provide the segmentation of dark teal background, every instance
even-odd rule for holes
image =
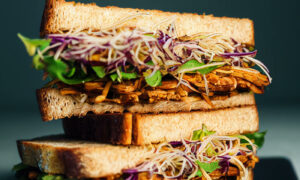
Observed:
[[[300,48],[300,23],[299,9],[300,1],[292,0],[197,0],[94,0],[97,4],[102,6],[111,5],[136,8],[157,9],[168,11],[174,11],[213,14],[217,16],[223,16],[247,18],[254,20],[255,28],[255,39],[258,52],[257,58],[264,62],[270,70],[274,81],[266,90],[265,95],[256,95],[260,114],[261,129],[269,129],[265,146],[260,153],[264,156],[284,156],[292,160],[299,175],[300,171],[300,158],[297,152],[300,147],[299,138],[300,116],[300,79],[300,62],[299,58]],[[16,35],[20,31],[24,36],[39,37],[39,28],[45,0],[7,0],[0,3],[0,32],[1,37],[0,50],[1,54],[0,67],[0,159],[0,179],[7,179],[2,177],[11,177],[9,170],[12,165],[19,161],[15,144],[15,140],[19,138],[31,138],[35,136],[61,132],[60,121],[42,123],[39,114],[35,96],[35,89],[39,88],[46,82],[42,82],[42,73],[35,70],[31,67],[31,59],[27,54],[22,44]],[[88,0],[81,2],[93,2]]]

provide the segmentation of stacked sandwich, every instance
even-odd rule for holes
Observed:
[[[58,0],[48,0],[44,11],[40,34],[42,39],[30,39],[18,34],[33,59],[33,67],[44,72],[44,79],[49,79],[46,85],[36,92],[41,114],[43,120],[63,119],[64,135],[56,135],[27,140],[19,140],[17,144],[22,163],[14,167],[17,177],[28,179],[58,180],[65,179],[97,179],[101,178],[116,179],[253,179],[253,167],[258,161],[256,151],[263,143],[264,133],[258,133],[258,115],[253,93],[261,94],[271,81],[268,71],[264,64],[255,58],[253,21],[244,19],[164,12],[159,11],[111,7],[99,7],[94,4],[83,4]]]

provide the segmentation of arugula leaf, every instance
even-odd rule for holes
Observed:
[[[193,131],[192,140],[202,140],[203,137],[211,135],[215,133],[215,131],[208,131],[205,125],[203,123],[202,128],[203,129]]]
[[[210,163],[200,162],[198,159],[196,162],[198,166],[208,173],[210,173],[216,170],[217,169],[222,168],[219,165],[219,161],[212,162]],[[201,170],[198,170],[196,174],[197,176],[201,177],[202,175],[202,174]]]
[[[49,74],[53,79],[57,79],[56,78],[63,82],[67,84],[79,84],[84,82],[93,80],[95,78],[91,76],[84,76],[82,72],[81,71],[75,72],[73,72],[77,70],[73,68],[71,70],[67,70],[69,69],[67,64],[61,60],[59,59],[55,60],[54,57],[50,56],[45,56],[44,59],[45,64],[46,62],[45,71],[49,73]]]
[[[263,146],[264,142],[264,138],[267,132],[265,131],[263,132],[257,132],[250,134],[246,134],[244,135],[250,139],[250,140],[254,140],[254,144],[256,144],[258,148],[261,148]]]
[[[30,56],[33,56],[35,53],[37,48],[40,47],[41,50],[45,49],[46,47],[50,45],[51,40],[41,39],[30,39],[21,35],[19,32],[17,35],[21,40],[25,46],[27,51]]]
[[[158,69],[150,78],[151,73],[152,75],[152,70],[148,69],[150,70],[148,70],[143,74],[145,78],[146,83],[150,86],[153,87],[160,86],[161,84],[162,79],[162,75],[160,71]]]
[[[184,70],[194,68],[201,67],[201,66],[205,65],[205,63],[201,63],[194,59],[188,61],[182,65],[177,69],[177,72],[180,72]],[[187,73],[194,73],[198,72],[204,75],[224,65],[215,65],[217,66],[212,66],[204,68],[205,69],[200,69],[189,72]]]
[[[105,77],[106,73],[105,75],[105,68],[102,66],[92,66],[92,68],[95,72],[98,77],[101,78]]]

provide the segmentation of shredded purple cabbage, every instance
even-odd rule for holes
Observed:
[[[224,156],[218,156],[223,159],[219,161],[219,165],[221,168],[220,167],[221,173],[228,172],[230,164],[229,159],[230,161],[230,156],[226,155]]]
[[[170,141],[169,144],[174,148],[178,147],[183,145],[182,141]]]
[[[225,58],[238,57],[245,56],[249,55],[254,56],[257,54],[257,50],[250,52],[235,53],[224,53],[219,55],[223,57]]]

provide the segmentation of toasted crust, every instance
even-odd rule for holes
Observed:
[[[121,170],[125,168],[131,168],[144,161],[146,157],[150,154],[149,148],[142,146],[116,146],[83,141],[73,140],[68,139],[61,136],[51,136],[40,139],[30,140],[21,140],[17,142],[20,155],[23,163],[35,167],[37,167],[42,171],[46,173],[60,174],[64,174],[70,177],[81,178],[95,178],[108,176],[117,174],[122,172]]]
[[[132,141],[132,113],[127,113],[121,114],[108,114],[97,116],[89,114],[82,118],[78,117],[65,118],[63,121],[63,126],[65,134],[68,137],[79,139],[93,140],[104,143],[109,143],[126,145],[130,145]]]
[[[245,19],[224,17],[215,17],[211,15],[201,15],[189,13],[183,13],[165,12],[157,10],[149,10],[125,8],[113,7],[100,7],[95,4],[86,4],[71,2],[65,2],[65,0],[47,0],[43,16],[41,27],[41,36],[53,33],[59,33],[73,29],[85,30],[89,29],[94,30],[99,30],[111,27],[115,27],[115,25],[120,23],[123,18],[139,14],[149,14],[139,16],[126,22],[121,25],[128,26],[134,26],[146,30],[151,31],[159,29],[165,31],[171,22],[172,17],[176,16],[175,26],[178,36],[191,35],[202,32],[217,33],[221,33],[227,37],[231,37],[243,43],[254,45],[254,28],[253,21],[249,19]],[[154,24],[162,24],[158,27],[155,27]],[[165,19],[171,19],[167,22],[163,23]]]
[[[151,154],[151,148],[144,146],[117,146],[68,139],[62,136],[49,136],[33,140],[19,140],[17,143],[19,149],[19,153],[23,163],[27,165],[39,168],[43,172],[51,174],[63,174],[69,177],[78,178],[96,178],[112,176],[122,173],[122,169],[131,168],[144,161]],[[251,169],[249,171],[249,180],[253,179],[253,173]],[[157,180],[162,178],[153,178]]]
[[[63,121],[65,134],[70,137],[88,140],[95,140],[99,142],[128,145],[129,144],[142,145],[161,142],[164,141],[173,141],[180,140],[183,138],[189,138],[193,131],[194,130],[202,128],[202,124],[206,125],[208,129],[216,131],[220,134],[225,135],[252,133],[258,131],[259,126],[256,106],[249,106],[223,109],[208,111],[199,111],[172,113],[150,114],[133,114],[129,113],[121,114],[96,115],[90,114],[82,118],[78,117],[66,118]]]
[[[253,93],[241,93],[235,96],[230,97],[224,100],[213,100],[214,107],[209,106],[204,100],[199,100],[190,102],[184,101],[163,101],[155,103],[149,104],[138,104],[127,106],[112,103],[104,102],[99,104],[95,104],[81,103],[70,95],[61,95],[57,89],[51,88],[43,88],[36,91],[37,98],[41,114],[44,121],[49,121],[55,119],[77,116],[83,117],[89,112],[99,115],[107,113],[121,113],[125,112],[138,113],[159,113],[182,112],[212,110],[235,107],[255,105],[255,99]]]

